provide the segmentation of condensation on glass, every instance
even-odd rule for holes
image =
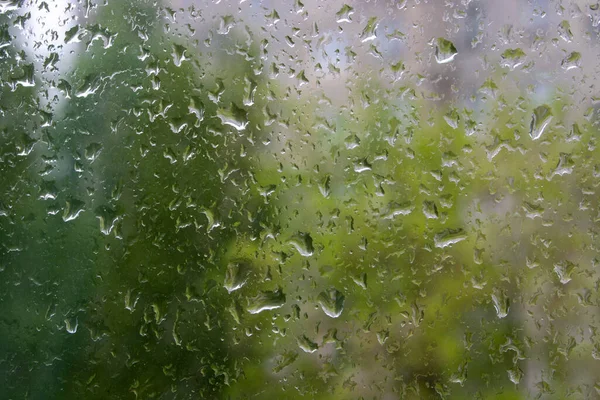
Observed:
[[[368,1],[266,0],[0,0],[0,399],[594,399],[600,396],[600,250],[600,157],[598,141],[600,4],[591,0],[372,0]]]

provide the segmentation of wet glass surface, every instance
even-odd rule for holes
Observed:
[[[0,399],[596,399],[600,391],[599,214],[600,157],[598,141],[600,4],[585,0],[205,1],[179,0],[0,0]]]

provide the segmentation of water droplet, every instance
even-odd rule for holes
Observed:
[[[527,218],[534,219],[538,217],[541,218],[544,211],[544,209],[542,206],[534,204],[528,202],[524,202],[523,207],[523,209]]]
[[[264,291],[260,292],[257,296],[248,299],[248,304],[247,311],[251,314],[257,314],[263,311],[276,309],[280,308],[284,305],[286,301],[286,296],[279,287],[276,291]]]
[[[73,318],[69,318],[64,320],[66,330],[68,333],[73,334],[77,332],[78,326],[78,319],[79,318],[75,317]]]
[[[582,133],[577,123],[573,123],[571,129],[568,134],[565,141],[569,142],[577,142],[581,140]]]
[[[317,351],[319,347],[317,343],[314,342],[308,338],[304,335],[303,335],[297,339],[298,346],[304,351],[307,353],[313,353]]]
[[[197,119],[197,123],[196,127],[200,125],[198,124],[204,120],[205,111],[204,106],[202,101],[199,97],[195,96],[191,96],[190,99],[190,103],[188,106],[188,110],[190,114],[194,114]]]
[[[507,297],[505,292],[503,291],[496,290],[491,296],[493,304],[497,314],[498,318],[505,318],[508,314],[510,307],[510,299]]]
[[[502,61],[500,66],[507,67],[511,70],[513,70],[519,66],[523,64],[526,55],[524,51],[520,48],[513,49],[508,49],[503,52],[501,56]]]
[[[285,368],[293,363],[298,357],[298,353],[297,353],[293,351],[285,351],[279,358],[278,356],[277,364],[273,369],[274,374],[275,373],[279,373],[280,372]]]
[[[331,179],[330,175],[327,175],[318,186],[320,192],[325,198],[329,197],[329,196],[331,192]]]
[[[459,125],[460,120],[460,116],[457,111],[453,109],[444,115],[444,119],[449,126],[454,129],[457,129]]]
[[[372,17],[368,20],[367,24],[362,32],[360,36],[361,42],[364,43],[375,39],[377,35],[376,36],[376,31],[378,24],[377,17]]]
[[[85,204],[83,201],[76,199],[72,198],[67,200],[65,204],[62,220],[66,222],[71,221],[77,218],[85,209]]]
[[[522,370],[517,366],[515,366],[515,367],[507,371],[508,375],[510,381],[517,385],[519,384],[523,376],[524,375]]]
[[[401,203],[393,202],[388,205],[388,208],[384,215],[384,219],[392,219],[397,216],[402,215],[407,215],[411,214],[414,209],[413,202],[408,201]]]
[[[497,93],[499,89],[496,83],[490,78],[488,78],[483,84],[480,88],[479,91],[484,94],[493,98],[495,98]]]
[[[313,255],[314,251],[313,242],[312,237],[307,233],[303,233],[301,232],[296,234],[293,238],[288,241],[288,244],[292,245],[298,252],[301,256],[305,257],[309,257]]]
[[[139,294],[131,289],[128,289],[125,295],[124,301],[125,307],[128,311],[132,312],[136,310],[135,309],[140,297]]]
[[[376,336],[378,341],[380,345],[384,345],[385,343],[389,338],[389,333],[390,335],[389,329],[385,329],[378,332],[377,332]]]
[[[107,206],[100,206],[95,210],[96,216],[99,220],[101,232],[105,235],[109,235],[114,228],[119,219],[117,212],[111,208]]]
[[[231,103],[229,108],[225,109],[223,108],[219,108],[217,115],[221,120],[223,124],[231,126],[239,131],[243,131],[247,126],[249,121],[248,120],[247,112],[244,109],[240,108],[233,103]]]
[[[35,67],[33,63],[31,64],[24,65],[20,68],[22,68],[22,73],[16,77],[10,78],[8,83],[12,91],[16,91],[19,86],[26,87],[35,87]]]
[[[435,202],[429,201],[424,201],[423,204],[422,210],[424,215],[429,219],[437,219],[438,217],[438,211]]]
[[[405,65],[402,61],[398,61],[396,64],[392,64],[390,67],[391,70],[394,75],[395,80],[393,81],[397,81],[401,79],[404,74],[406,70],[406,66]]]
[[[352,275],[351,277],[354,282],[361,288],[366,290],[368,286],[367,283],[367,274],[365,273],[363,273],[359,275],[361,276]]]
[[[445,229],[434,236],[434,243],[436,248],[445,248],[462,241],[466,239],[467,237],[466,233],[461,229]]]
[[[367,171],[371,171],[372,167],[371,163],[365,158],[354,163],[354,171],[358,173],[361,173]]]
[[[581,64],[581,53],[577,52],[571,52],[569,55],[562,60],[561,65],[562,68],[567,71],[573,69],[579,68]]]
[[[341,314],[344,308],[345,296],[335,288],[331,288],[326,291],[320,293],[317,299],[318,303],[322,309],[325,314],[332,318],[338,318]]]
[[[246,262],[242,261],[236,261],[228,264],[226,271],[225,279],[224,284],[225,289],[230,293],[243,287],[247,281],[249,274],[250,270],[249,266]]]
[[[554,265],[554,271],[557,275],[559,279],[560,283],[565,284],[569,283],[572,279],[572,273],[574,272],[576,265],[568,261],[562,261]]]
[[[447,63],[453,61],[458,52],[456,48],[453,43],[448,40],[444,38],[438,38],[436,42],[435,53],[435,58],[438,64],[442,64]]]
[[[178,44],[174,44],[172,53],[173,61],[175,66],[180,67],[183,61],[187,60],[186,55],[186,48],[183,46]]]
[[[102,151],[103,146],[99,143],[91,143],[85,148],[85,152],[84,155],[86,159],[92,163],[93,163],[100,154]]]
[[[549,177],[549,179],[556,175],[562,176],[570,174],[573,172],[575,165],[574,161],[569,153],[564,153],[560,152],[559,155],[559,160],[556,167],[552,173]]]
[[[82,32],[80,33],[80,29],[81,31],[80,25],[75,25],[75,26],[65,32],[65,37],[64,42],[67,43],[78,41],[80,40],[80,34],[83,34]]]
[[[55,200],[57,197],[58,193],[58,189],[55,184],[55,181],[43,181],[40,186],[40,193],[39,198],[45,200]]]
[[[233,16],[231,15],[226,15],[221,17],[219,27],[217,31],[217,33],[221,35],[225,35],[229,33],[229,32],[235,25],[235,20]]]
[[[348,23],[352,22],[351,17],[351,16],[354,12],[354,11],[353,7],[349,6],[348,4],[344,4],[341,8],[336,14],[336,22],[339,23],[344,22],[348,22]]]
[[[565,41],[570,43],[573,39],[573,35],[571,29],[570,23],[568,21],[564,20],[559,24],[558,29],[558,33],[561,38]]]
[[[86,76],[81,84],[75,92],[75,96],[79,98],[85,98],[96,93],[96,91],[100,88],[101,82],[99,78],[93,75]]]
[[[551,121],[553,117],[552,112],[549,106],[544,104],[534,109],[530,126],[530,136],[534,141],[540,138]]]

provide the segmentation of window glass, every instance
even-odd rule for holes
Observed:
[[[600,392],[599,300],[600,158],[598,141],[600,4],[590,0],[204,0],[0,0],[0,399],[594,399]]]

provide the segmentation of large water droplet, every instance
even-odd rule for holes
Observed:
[[[248,279],[249,272],[249,268],[248,264],[242,261],[236,261],[228,264],[225,277],[224,284],[225,289],[230,293],[243,287]]]
[[[498,318],[505,318],[508,314],[510,307],[510,300],[507,296],[505,292],[495,291],[491,296],[493,304],[497,314]]]
[[[15,11],[19,9],[22,5],[23,2],[18,0],[2,0],[4,1],[0,1],[0,14],[2,14],[6,13],[10,11]]]
[[[550,122],[553,116],[550,107],[547,105],[541,105],[534,109],[530,126],[530,137],[534,140],[539,139]]]
[[[564,20],[559,24],[558,29],[558,33],[561,38],[565,41],[570,43],[573,39],[573,35],[571,29],[570,23],[568,21]]]
[[[344,4],[340,10],[336,13],[336,21],[337,23],[346,22],[352,22],[351,17],[351,16],[354,12],[354,11],[353,7],[349,6],[348,4]]]
[[[231,103],[230,107],[226,109],[222,108],[219,109],[217,115],[221,120],[223,124],[231,126],[237,130],[240,131],[244,130],[248,124],[248,118],[247,113],[244,109],[240,108],[233,103]]]
[[[434,243],[436,248],[444,248],[452,245],[461,241],[465,240],[467,237],[466,233],[461,229],[447,229],[442,231],[435,235],[434,239]]]
[[[267,310],[271,310],[280,308],[284,305],[286,301],[286,296],[279,287],[276,291],[266,291],[260,292],[257,296],[248,299],[248,304],[247,311],[251,314],[257,314],[263,311]]]
[[[174,65],[178,67],[181,66],[182,62],[186,60],[187,59],[186,54],[186,48],[183,46],[178,44],[174,44],[172,54]]]
[[[314,251],[313,242],[310,234],[306,233],[298,233],[287,242],[294,247],[298,252],[301,256],[308,257],[313,255]]]
[[[67,222],[76,219],[85,209],[85,204],[83,201],[76,199],[72,198],[67,200],[65,204],[63,215],[63,221]]]
[[[501,64],[503,67],[507,67],[511,70],[513,70],[519,66],[523,64],[526,55],[524,51],[520,48],[514,49],[508,49],[503,52],[501,56],[502,59]]]
[[[338,318],[341,314],[344,308],[345,296],[335,288],[331,288],[326,291],[320,293],[317,299],[318,303],[322,309],[325,314],[332,318]]]
[[[452,61],[458,53],[456,48],[453,43],[443,38],[438,38],[436,42],[435,54],[435,58],[437,63],[442,64],[447,63]]]
[[[84,155],[86,159],[93,163],[100,154],[102,152],[103,146],[99,143],[91,143],[85,148],[85,152]]]
[[[574,171],[575,163],[570,154],[561,152],[559,155],[559,160],[556,167],[552,173],[549,177],[549,179],[556,175],[562,176],[570,174]]]
[[[577,52],[571,52],[568,56],[563,59],[561,63],[561,67],[565,70],[569,70],[579,68],[581,64],[581,53]]]
[[[72,318],[68,318],[64,320],[66,331],[71,334],[73,334],[77,332],[78,326],[78,319],[79,318],[76,317]]]
[[[319,346],[317,346],[319,345],[308,338],[304,335],[303,335],[297,339],[298,345],[301,349],[307,353],[313,353],[317,351]]]
[[[392,219],[397,216],[402,215],[407,215],[411,214],[414,209],[413,203],[409,201],[400,203],[394,202],[389,204],[387,209],[383,217],[386,219]]]
[[[569,283],[572,279],[572,275],[576,265],[568,261],[562,261],[555,264],[554,267],[554,271],[557,275],[559,279],[560,283],[565,284]]]

